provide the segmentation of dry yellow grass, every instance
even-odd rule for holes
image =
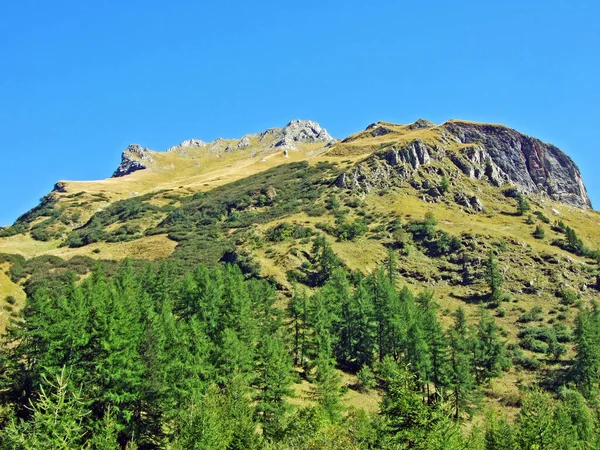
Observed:
[[[45,242],[37,241],[26,235],[17,235],[7,238],[0,239],[0,253],[17,254],[30,258],[35,256],[48,255],[58,256],[65,259],[75,256],[86,256],[96,259],[122,260],[126,258],[136,258],[154,260],[168,257],[174,250],[177,244],[165,235],[159,235],[144,237],[134,241],[114,243],[99,243],[79,248],[58,247],[60,241]],[[97,248],[101,252],[94,252]]]

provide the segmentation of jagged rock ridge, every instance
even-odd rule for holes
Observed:
[[[185,157],[188,149],[199,149],[206,148],[209,152],[217,155],[238,150],[244,150],[251,147],[253,139],[257,141],[260,149],[273,149],[272,151],[296,149],[298,144],[304,144],[317,143],[330,144],[336,140],[316,122],[305,120],[292,120],[283,128],[271,128],[259,134],[244,135],[240,140],[227,140],[219,138],[211,142],[207,142],[197,139],[191,139],[185,140],[178,145],[169,148],[166,152],[177,152]],[[135,171],[148,168],[154,161],[150,152],[136,144],[132,144],[123,152],[120,167],[114,172],[113,177],[122,177]]]

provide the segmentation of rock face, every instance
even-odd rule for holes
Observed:
[[[114,173],[112,177],[122,177],[138,170],[146,169],[150,164],[154,163],[154,160],[148,151],[137,144],[130,144],[125,151],[123,151],[120,165]]]
[[[482,166],[481,159],[485,157],[484,166],[488,157],[492,164],[493,178],[497,181],[506,180],[528,193],[542,193],[559,202],[582,207],[592,207],[587,193],[579,169],[567,155],[556,147],[520,133],[515,130],[501,126],[460,122],[449,122],[442,125],[463,144],[473,144],[473,150],[470,152],[478,166]]]
[[[400,147],[394,146],[374,154],[338,178],[336,186],[368,192],[374,188],[388,188],[412,180],[421,167],[436,162],[441,166],[448,161],[465,176],[475,179],[485,179],[495,186],[512,186],[522,192],[544,196],[556,201],[579,207],[590,208],[591,204],[579,170],[573,161],[564,153],[556,147],[503,126],[451,121],[440,126],[438,144],[426,143],[417,139]],[[458,204],[476,211],[484,210],[478,199],[462,194],[455,199]],[[420,120],[411,125],[416,128],[432,128],[431,122]],[[377,131],[379,127],[370,127],[372,133]]]
[[[187,139],[189,140],[185,140],[178,145],[167,149],[167,153],[175,150],[179,148],[198,148],[205,147],[209,144],[201,140],[195,139]]]
[[[326,130],[321,128],[319,124],[315,122],[306,120],[293,120],[281,130],[281,137],[279,141],[275,143],[274,147],[279,147],[291,149],[296,149],[295,143],[299,142],[304,143],[313,143],[320,142],[326,144],[333,140],[333,139]]]

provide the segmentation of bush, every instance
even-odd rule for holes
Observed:
[[[534,232],[533,233],[533,237],[537,239],[544,239],[545,237],[545,231],[543,227],[539,225],[537,225]]]
[[[525,349],[527,349],[533,352],[538,353],[544,354],[548,351],[549,345],[542,341],[531,337],[529,337],[522,340],[519,344]]]
[[[531,322],[534,321],[538,321],[542,319],[542,308],[538,306],[535,306],[529,311],[519,317],[518,322],[525,323]]]
[[[565,287],[561,287],[556,291],[556,296],[560,298],[560,303],[566,306],[570,306],[576,303],[580,298],[580,294],[574,290]]]
[[[313,233],[311,229],[299,224],[284,222],[267,230],[265,234],[266,239],[272,242],[282,242],[291,239],[300,239],[307,238],[313,235]]]
[[[10,305],[15,305],[16,303],[16,298],[13,296],[10,295],[6,297],[6,302]]]
[[[369,366],[365,365],[361,369],[357,374],[357,377],[360,383],[361,390],[366,390],[374,388],[376,385],[376,379],[375,375]]]
[[[543,222],[543,223],[550,224],[550,219],[546,216],[540,211],[535,211],[533,214],[537,216],[539,220]]]
[[[334,230],[334,234],[337,236],[340,241],[353,240],[358,237],[364,235],[369,229],[365,224],[363,220],[358,219],[353,222],[349,223],[344,221],[338,224],[337,228]]]
[[[523,356],[518,357],[513,359],[513,363],[522,367],[526,369],[527,370],[534,371],[539,369],[541,365],[541,361],[537,359],[524,356]]]

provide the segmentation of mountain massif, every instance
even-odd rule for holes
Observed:
[[[244,280],[262,280],[274,287],[275,309],[285,316],[282,327],[292,333],[284,340],[301,375],[293,384],[297,406],[311,405],[310,394],[323,380],[311,370],[333,357],[339,385],[346,389],[345,404],[388,415],[389,383],[381,368],[386,355],[398,363],[419,353],[403,340],[417,329],[402,325],[402,320],[429,320],[433,308],[448,347],[442,358],[451,358],[461,310],[466,324],[484,333],[493,317],[493,334],[502,341],[502,353],[508,362],[487,372],[470,359],[483,400],[461,399],[454,383],[431,374],[435,356],[414,379],[424,403],[446,405],[444,395],[453,399],[451,416],[458,421],[476,404],[485,404],[488,411],[502,411],[511,421],[527,403],[524,385],[554,392],[577,366],[582,347],[577,337],[582,315],[600,290],[600,214],[593,209],[578,167],[561,149],[502,125],[451,120],[440,125],[421,119],[406,126],[379,121],[344,139],[335,139],[316,122],[301,120],[236,139],[219,139],[208,143],[193,137],[161,152],[133,144],[123,151],[121,163],[110,179],[83,182],[59,181],[38,205],[0,233],[0,330],[20,318],[20,309],[40,292],[62,292],[62,285],[97,284],[97,263],[112,278],[125,258],[137,268],[149,262],[167,263],[175,277],[184,275],[198,265],[210,267],[234,266]],[[397,311],[397,342],[374,329],[372,345],[364,362],[353,351],[340,349],[346,335],[332,337],[325,357],[317,351],[304,355],[298,350],[300,330],[310,320],[291,307],[301,295],[340,300],[340,309],[332,312],[332,329],[344,329],[344,298],[358,296],[364,288],[376,298],[384,272],[396,299],[405,299],[413,292],[419,313]],[[368,389],[357,387],[365,382],[361,367],[374,371],[377,381]],[[371,317],[367,309],[345,325],[361,330],[361,317]],[[141,280],[140,287],[150,298],[161,297]],[[257,414],[266,430],[272,425],[264,411]],[[425,345],[423,352],[433,351],[434,337]],[[305,329],[306,336],[316,339],[317,331]],[[347,289],[345,296],[330,294],[336,289]],[[175,304],[187,295],[183,286]],[[187,312],[173,308],[176,316]]]

